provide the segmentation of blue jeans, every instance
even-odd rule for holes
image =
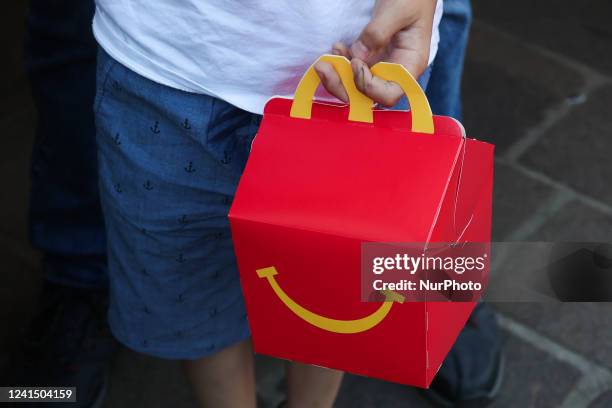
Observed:
[[[469,0],[444,0],[444,11],[440,26],[440,39],[438,52],[432,66],[429,84],[426,91],[433,113],[437,115],[450,116],[461,121],[461,81],[465,54],[472,17],[471,5]]]
[[[31,0],[25,51],[27,72],[38,113],[35,138],[32,155],[29,224],[31,244],[45,254],[43,266],[46,278],[56,283],[85,287],[102,287],[107,285],[105,235],[98,194],[94,120],[92,108],[95,90],[97,45],[91,31],[91,22],[94,11],[94,2],[89,0]]]
[[[90,0],[31,0],[26,49],[26,63],[39,116],[32,158],[32,179],[30,213],[30,234],[32,245],[45,253],[45,271],[47,280],[74,286],[105,286],[107,282],[105,267],[106,241],[97,188],[95,137],[92,108],[94,97],[97,46],[91,32],[91,22],[95,4]],[[434,113],[460,117],[460,79],[471,13],[468,0],[446,0],[440,29],[441,39],[437,56],[431,69],[427,93]],[[423,77],[420,82],[425,85],[427,78]]]

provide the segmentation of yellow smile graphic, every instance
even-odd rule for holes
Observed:
[[[260,278],[266,278],[268,282],[276,294],[285,305],[295,314],[299,317],[312,325],[324,330],[337,333],[348,334],[363,332],[368,330],[376,326],[385,318],[390,311],[394,302],[403,303],[404,297],[391,291],[382,291],[385,296],[385,300],[377,310],[368,316],[359,319],[351,320],[339,320],[325,317],[310,311],[301,306],[289,297],[277,283],[275,277],[278,273],[275,267],[271,267],[263,268],[256,271]]]

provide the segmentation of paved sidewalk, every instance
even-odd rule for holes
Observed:
[[[565,0],[528,1],[474,0],[475,17],[464,80],[465,126],[469,135],[496,143],[494,239],[522,241],[612,241],[612,163],[612,24],[612,3],[607,0],[580,2]],[[496,303],[504,331],[508,361],[506,381],[495,407],[612,407],[612,304],[553,304]],[[0,130],[0,252],[4,282],[0,287],[0,319],[3,323],[0,340],[0,370],[31,315],[40,280],[38,255],[27,246],[26,217],[28,186],[28,164],[33,132],[33,109],[21,68],[21,49],[14,44],[15,32],[21,39],[25,1],[17,1],[2,25],[9,34],[0,37],[9,58],[0,67]],[[139,355],[124,349],[116,356],[106,407],[194,407],[193,398],[176,364]],[[428,403],[412,388],[348,375],[342,388],[337,407],[428,407]],[[267,399],[281,398],[277,386],[282,374],[281,363],[263,358],[258,362],[259,388]]]

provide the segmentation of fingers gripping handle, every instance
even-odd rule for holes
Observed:
[[[373,74],[386,80],[396,82],[402,89],[406,95],[410,104],[412,112],[412,132],[434,133],[434,129],[432,113],[425,94],[418,83],[402,65],[383,62],[379,62],[371,68]],[[373,123],[373,101],[356,88],[350,63],[345,57],[332,55],[323,55],[316,62],[322,61],[330,63],[339,75],[349,97],[349,120],[369,123]],[[312,64],[301,80],[296,90],[290,116],[296,118],[310,119],[314,94],[321,81]]]
[[[432,112],[426,96],[419,84],[403,65],[383,62],[379,62],[371,68],[373,74],[385,80],[396,82],[402,88],[408,99],[411,108],[412,116],[412,131],[422,133],[434,134],[434,128]]]
[[[339,75],[348,95],[350,104],[349,116],[349,120],[362,122],[373,123],[373,117],[372,108],[373,101],[365,95],[358,91],[354,82],[352,69],[349,61],[345,57],[333,55],[323,55],[309,68],[301,80],[296,90],[291,110],[290,117],[309,119],[311,118],[311,111],[314,94],[320,83],[320,79],[314,69],[316,62],[323,61],[331,64]]]

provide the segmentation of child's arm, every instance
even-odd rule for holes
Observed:
[[[357,88],[376,102],[386,106],[394,106],[404,93],[397,84],[374,77],[368,67],[381,60],[402,64],[417,79],[427,67],[428,62],[433,21],[437,0],[377,0],[372,18],[359,37],[349,48],[340,43],[334,44],[332,53],[345,56],[351,60]],[[314,67],[328,92],[348,103],[348,97],[339,77],[331,65],[320,61]]]

